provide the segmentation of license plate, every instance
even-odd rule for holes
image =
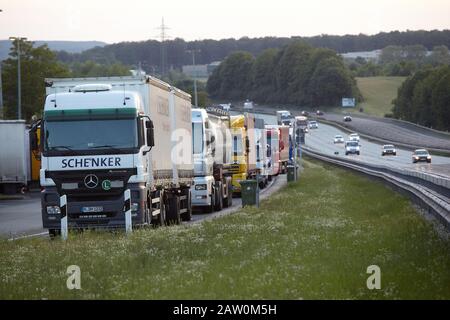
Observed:
[[[82,207],[81,211],[84,213],[92,213],[103,212],[103,207],[101,206],[95,206],[91,207]]]

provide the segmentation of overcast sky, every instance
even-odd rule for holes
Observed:
[[[157,39],[162,17],[170,28],[167,32],[173,38],[179,37],[187,40],[274,36],[310,36],[322,34],[374,34],[380,31],[450,29],[450,0],[269,0],[157,0],[129,0],[125,1],[105,0],[0,0],[0,39],[7,39],[11,36],[23,36],[33,40],[97,40],[111,43],[123,41],[134,41],[150,39]]]

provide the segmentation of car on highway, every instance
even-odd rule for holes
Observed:
[[[309,112],[307,111],[302,111],[301,114],[303,116],[309,116]]]
[[[316,115],[320,116],[324,115],[324,112],[320,110],[317,110],[316,113]]]
[[[423,161],[425,161],[429,163],[431,163],[431,156],[427,150],[425,149],[417,149],[413,152],[412,157],[412,162],[415,163]]]
[[[380,155],[384,156],[388,155],[392,155],[396,156],[397,152],[395,146],[391,144],[387,144],[382,146],[382,154]]]
[[[351,133],[348,138],[349,141],[354,141],[359,142],[360,140],[360,138],[358,134],[356,133]]]
[[[334,140],[334,144],[344,143],[345,141],[344,142],[344,137],[341,135],[335,135]]]
[[[347,115],[348,116],[344,116],[343,120],[345,121],[343,122],[348,122],[352,121],[352,117]]]
[[[356,141],[346,141],[345,144],[345,155],[351,154],[355,154],[360,155],[360,144]]]
[[[318,125],[317,121],[309,121],[309,128],[312,129],[318,129]]]

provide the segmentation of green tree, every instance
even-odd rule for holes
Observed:
[[[82,63],[80,62],[76,62],[71,65],[72,77],[90,77],[113,76],[126,76],[131,75],[130,68],[120,63],[104,64],[97,63],[91,60]]]
[[[45,97],[45,91],[44,78],[49,77],[65,77],[70,76],[70,72],[67,67],[57,61],[55,53],[53,52],[45,45],[37,47],[33,47],[33,42],[25,41],[20,41],[21,61],[21,101],[22,117],[29,121],[33,115],[41,115],[43,108]],[[17,90],[18,86],[17,73],[18,40],[14,40],[9,56],[11,56],[3,62],[2,71],[3,89],[5,109],[4,117],[10,119],[17,118]]]
[[[440,46],[436,46],[434,47],[432,52],[428,59],[430,63],[434,66],[440,65],[443,64],[450,64],[450,53],[448,48],[444,45]]]
[[[434,85],[434,89],[432,95],[432,104],[436,114],[436,128],[442,130],[450,130],[450,69],[448,66],[438,81]]]
[[[249,52],[236,52],[229,55],[213,73],[210,78],[208,89],[212,90],[208,92],[213,96],[231,99],[240,99],[247,98],[251,87],[251,71],[253,67],[254,58]]]
[[[256,59],[251,72],[251,80],[252,86],[251,91],[250,98],[263,102],[270,100],[271,95],[274,91],[275,79],[276,61],[276,57],[279,50],[273,49],[267,49],[260,54]]]
[[[309,84],[309,89],[311,100],[311,105],[316,106],[322,105],[329,106],[333,106],[338,105],[343,97],[353,97],[352,78],[349,72],[338,58],[334,57],[329,57],[319,61],[319,62],[311,77]]]
[[[280,51],[279,56],[280,57],[276,72],[276,87],[280,102],[296,104],[306,104],[310,102],[307,95],[307,85],[309,76],[311,72],[310,64],[310,59],[313,52],[313,48],[305,43],[300,41],[291,44]]]
[[[396,63],[400,61],[404,58],[404,54],[403,49],[401,46],[394,45],[390,45],[382,49],[380,56],[380,63],[385,64],[392,63]]]

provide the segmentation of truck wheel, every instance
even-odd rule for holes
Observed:
[[[225,198],[223,203],[225,208],[233,206],[232,205],[233,192],[232,189],[232,183],[230,182],[227,183],[227,188],[228,194],[226,200]]]
[[[216,202],[214,208],[215,211],[221,211],[223,208],[223,190],[220,184],[218,185],[218,189],[216,189]]]
[[[211,198],[211,202],[209,206],[205,207],[204,211],[207,213],[212,213],[214,211],[215,203],[215,197],[214,186],[212,186],[211,189],[212,191],[210,196]]]
[[[176,195],[169,195],[168,200],[166,206],[166,223],[169,225],[176,224],[180,224],[181,220],[180,211],[180,201],[178,196]]]
[[[186,198],[187,196],[186,203],[186,207],[187,211],[181,214],[181,217],[182,221],[191,221],[192,217],[192,206],[191,193],[190,189],[186,189]]]
[[[49,229],[48,231],[50,239],[54,239],[56,237],[60,235],[60,229]]]

